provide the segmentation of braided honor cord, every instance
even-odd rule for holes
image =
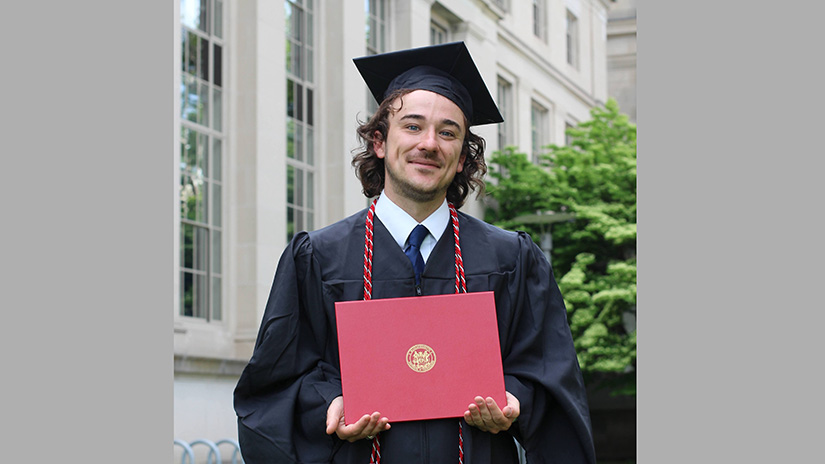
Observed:
[[[377,202],[377,197],[372,203],[368,211],[365,223],[364,279],[364,300],[370,300],[372,289],[373,243],[373,225],[375,206]],[[452,203],[448,203],[453,230],[454,241],[456,278],[455,285],[455,293],[467,293],[465,277],[459,239],[459,223],[456,209]],[[379,434],[373,438],[370,464],[380,464],[381,459]],[[459,464],[463,464],[464,460],[463,441],[463,428],[461,419],[459,419]]]

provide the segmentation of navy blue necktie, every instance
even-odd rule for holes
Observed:
[[[413,230],[410,234],[408,240],[408,246],[404,252],[410,260],[413,266],[415,273],[415,279],[416,285],[420,285],[420,277],[424,267],[424,261],[420,251],[420,246],[424,238],[428,235],[428,230],[423,225],[419,224]]]

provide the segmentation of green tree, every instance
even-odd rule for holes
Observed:
[[[636,336],[635,323],[636,293],[636,127],[621,113],[615,100],[610,99],[603,108],[591,109],[591,119],[567,131],[572,140],[568,146],[550,145],[540,167],[529,162],[527,156],[511,148],[492,156],[490,169],[493,182],[487,183],[490,200],[486,213],[486,220],[503,227],[528,231],[537,242],[549,226],[547,212],[571,214],[574,219],[552,223],[552,264],[567,307],[569,323],[583,372],[588,377],[598,373],[608,374],[612,391],[617,394],[635,394]]]

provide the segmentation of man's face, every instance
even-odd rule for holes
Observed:
[[[389,127],[386,140],[373,143],[377,157],[385,159],[385,191],[395,200],[407,199],[418,203],[440,201],[444,198],[448,187],[457,173],[462,171],[464,158],[461,154],[466,128],[464,115],[457,105],[445,97],[427,90],[416,90],[394,101],[389,116]]]

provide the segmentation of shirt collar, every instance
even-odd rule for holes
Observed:
[[[418,222],[404,210],[394,203],[382,192],[376,204],[375,213],[391,234],[400,247],[403,249],[409,235]],[[425,226],[433,237],[435,242],[438,241],[445,230],[450,219],[449,207],[445,198],[440,207],[424,220],[421,224]]]

